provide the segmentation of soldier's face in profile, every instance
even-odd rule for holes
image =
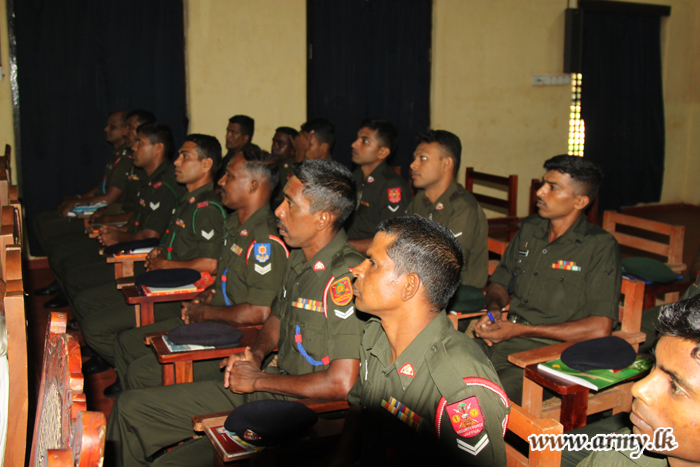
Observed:
[[[691,465],[700,462],[700,450],[697,446],[700,435],[700,363],[691,354],[695,347],[694,342],[678,337],[662,336],[656,347],[656,364],[648,376],[634,385],[632,389],[633,400],[630,418],[634,426],[633,430],[635,434],[648,434],[653,441],[654,430],[663,427],[673,428],[673,434],[679,446],[674,450],[659,453],[686,461],[683,465]],[[674,462],[670,460],[669,465],[680,465]]]
[[[374,164],[379,160],[379,154],[382,147],[378,139],[376,138],[377,130],[371,130],[370,128],[364,127],[359,130],[358,132],[356,141],[352,145],[352,162],[359,165]]]
[[[135,142],[132,148],[133,152],[133,164],[137,167],[145,167],[154,158],[154,146],[149,139],[144,133],[138,133],[136,137]]]
[[[310,213],[310,201],[303,196],[303,184],[297,177],[292,176],[284,187],[284,200],[280,206],[275,210],[279,232],[288,246],[296,248],[301,248],[309,245],[311,240],[316,236],[318,223],[318,217],[322,214],[320,211],[313,214]]]
[[[123,134],[124,140],[128,147],[133,147],[136,141],[137,133],[137,129],[139,126],[139,121],[137,116],[133,116],[128,119],[126,124],[123,128]]]
[[[537,192],[537,204],[539,215],[546,219],[557,219],[569,215],[575,208],[575,206],[580,197],[576,192],[575,182],[569,174],[562,173],[556,170],[551,170],[546,173],[543,179],[543,184]]]
[[[358,310],[374,315],[380,316],[386,311],[396,309],[400,306],[402,289],[405,284],[405,275],[397,276],[393,262],[386,251],[393,242],[394,237],[379,231],[375,236],[372,243],[367,251],[367,259],[353,269],[353,274],[356,278],[354,283],[353,290],[355,297],[355,305]]]
[[[306,151],[305,160],[321,159],[324,155],[324,151],[323,146],[311,131],[308,141],[308,145]]]
[[[229,123],[227,127],[226,138],[226,148],[230,150],[240,150],[245,144],[245,139],[240,127],[239,123]]]
[[[230,160],[225,173],[218,182],[218,186],[222,187],[221,194],[222,201],[225,206],[231,209],[236,210],[245,204],[249,190],[251,179],[251,175],[245,168],[246,163],[242,153],[238,153]]]
[[[178,158],[174,161],[176,180],[182,184],[189,184],[201,179],[209,171],[210,165],[207,161],[212,159],[200,159],[197,150],[197,144],[191,141],[186,141],[178,152]]]
[[[427,188],[441,180],[445,173],[444,166],[444,158],[441,147],[439,143],[420,143],[414,153],[414,159],[410,167],[414,185],[418,188]]]
[[[280,160],[285,160],[290,159],[294,157],[294,149],[291,138],[288,134],[280,132],[276,132],[274,136],[272,141],[271,154],[276,158]]]
[[[124,129],[121,123],[120,113],[115,113],[110,115],[108,119],[107,124],[104,130],[105,132],[106,141],[111,144],[123,138]]]

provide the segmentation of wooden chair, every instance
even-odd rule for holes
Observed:
[[[144,262],[148,254],[117,254],[110,256],[106,256],[106,262],[115,265],[115,278],[117,282],[117,288],[121,290],[125,287],[134,285],[134,265],[138,262]]]
[[[632,399],[630,390],[633,383],[620,384],[590,396],[587,389],[584,391],[577,388],[567,389],[572,394],[565,394],[564,403],[552,403],[543,409],[542,397],[543,393],[543,382],[534,370],[537,364],[559,358],[563,351],[575,342],[565,342],[536,349],[512,354],[508,357],[509,361],[525,370],[523,390],[522,407],[538,418],[553,418],[561,421],[567,430],[585,425],[587,415],[611,409],[616,413],[630,410]],[[620,308],[621,330],[612,334],[624,339],[637,349],[640,343],[645,342],[646,334],[640,332],[644,290],[644,281],[623,279],[621,292],[624,296],[624,303]]]
[[[28,408],[28,380],[27,341],[21,261],[21,255],[19,246],[9,246],[4,249],[2,256],[7,256],[7,273],[5,277],[6,282],[0,282],[0,294],[3,298],[3,312],[7,334],[7,349],[9,385],[8,389],[7,440],[5,447],[5,465],[12,466],[24,466],[27,438]]]
[[[487,243],[489,252],[499,256],[502,258],[507,248],[509,243],[489,237],[487,237]],[[492,275],[500,263],[500,259],[490,259],[488,264],[489,272],[489,276]]]
[[[64,313],[52,312],[48,324],[44,352],[42,376],[29,466],[102,466],[105,439],[106,423],[104,415],[98,412],[86,412],[86,399],[83,390],[83,377],[81,370],[80,345],[76,338],[66,333],[67,315]]]
[[[640,218],[611,211],[605,211],[603,221],[603,229],[613,234],[621,246],[625,246],[648,254],[652,254],[662,258],[666,265],[677,274],[681,274],[688,268],[683,262],[683,254],[685,227],[680,225],[672,225]],[[644,310],[656,305],[656,296],[662,292],[665,296],[663,303],[671,303],[679,300],[680,292],[688,287],[689,283],[676,281],[670,284],[650,284],[646,286]],[[619,231],[619,226],[630,227],[652,234],[660,234],[669,237],[668,243],[663,243]]]
[[[538,212],[537,205],[537,193],[543,182],[539,179],[532,179],[530,189],[529,208],[528,215],[533,215]],[[599,224],[599,202],[600,196],[597,196],[592,205],[587,212],[587,219],[589,223],[597,225]]]
[[[136,327],[145,326],[154,323],[154,305],[157,303],[177,301],[188,301],[197,297],[201,291],[186,293],[166,295],[150,296],[146,295],[140,288],[134,285],[128,285],[121,289],[128,304],[134,305],[135,313],[135,321]]]
[[[489,235],[500,234],[506,233],[510,242],[518,229],[517,224],[517,197],[518,175],[512,175],[505,177],[475,171],[473,167],[466,168],[465,183],[466,190],[472,193],[480,204],[490,209],[501,211],[505,211],[505,217],[489,218]],[[476,181],[479,184],[498,189],[505,190],[507,198],[503,199],[478,193],[474,193],[474,185]]]
[[[5,252],[5,247],[16,244],[21,251],[21,246],[20,227],[21,221],[15,208],[11,206],[2,206],[1,210],[0,243],[0,252]],[[6,254],[0,254],[0,269],[3,278],[7,277]],[[20,272],[20,279],[21,277],[21,270]]]
[[[150,346],[162,366],[164,385],[188,383],[193,381],[193,362],[198,361],[225,358],[236,353],[243,353],[247,347],[252,347],[256,340],[262,326],[241,327],[243,334],[240,345],[234,348],[221,348],[198,350],[186,352],[171,352],[163,339],[169,332],[159,332],[149,333],[144,336],[145,344]]]

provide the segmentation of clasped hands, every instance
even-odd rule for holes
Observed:
[[[500,309],[495,308],[489,310],[495,320],[492,322],[488,315],[482,316],[476,324],[474,330],[475,335],[483,340],[489,347],[496,343],[508,340],[512,338],[520,335],[520,328],[524,325],[512,323],[504,318]]]
[[[224,377],[224,387],[228,388],[235,393],[245,394],[255,392],[255,381],[264,374],[261,370],[261,362],[254,355],[250,349],[250,347],[246,347],[243,353],[233,354],[220,362],[220,368],[225,368]]]

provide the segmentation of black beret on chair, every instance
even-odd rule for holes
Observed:
[[[192,344],[197,345],[213,346],[223,348],[238,347],[243,333],[237,328],[223,323],[207,322],[189,324],[175,328],[168,333],[168,339],[175,344],[180,345],[188,345]]]
[[[107,255],[115,254],[127,251],[131,251],[140,248],[147,248],[151,247],[154,248],[160,245],[160,240],[156,238],[148,238],[148,239],[129,241],[115,244],[105,248],[104,250],[104,254]]]
[[[298,402],[272,399],[248,402],[234,409],[225,421],[224,426],[228,431],[235,432],[243,441],[259,446],[270,446],[296,440],[304,436],[307,432],[318,420],[318,415],[313,410]]]
[[[636,360],[636,352],[630,343],[614,335],[576,343],[562,352],[561,357],[562,362],[572,368],[581,371],[587,371],[595,369],[623,369],[631,365]]]
[[[192,284],[201,278],[201,273],[195,270],[186,268],[176,268],[174,269],[163,269],[146,272],[138,276],[135,280],[135,285],[155,287],[177,287]]]

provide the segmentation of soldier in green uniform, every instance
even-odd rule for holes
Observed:
[[[233,325],[262,325],[269,316],[272,302],[280,289],[289,253],[284,243],[278,236],[275,217],[269,205],[271,193],[277,183],[279,173],[276,162],[269,153],[254,149],[245,149],[232,159],[223,178],[219,181],[224,206],[234,211],[227,219],[215,283],[195,300],[182,303],[181,317],[122,332],[115,343],[116,370],[128,389],[162,385],[161,367],[150,348],[144,345],[144,334],[149,332],[168,331],[184,324],[206,321],[215,321]],[[221,379],[218,361],[194,363],[194,379],[198,381],[206,379]]]
[[[358,376],[359,362],[358,358],[362,324],[354,310],[350,271],[364,259],[348,243],[342,225],[354,207],[355,187],[351,172],[340,164],[328,161],[307,161],[294,167],[293,174],[285,188],[285,201],[276,211],[280,233],[290,247],[297,248],[291,252],[283,280],[283,285],[272,305],[272,312],[251,350],[225,359],[224,383],[208,381],[126,391],[116,400],[111,413],[107,433],[107,442],[116,449],[117,465],[146,465],[149,457],[164,447],[193,435],[191,416],[230,409],[248,401],[273,398],[290,400],[311,397],[343,401]],[[213,448],[205,437],[186,443],[155,460],[154,465],[211,465],[215,456]],[[261,363],[276,347],[278,351],[277,367],[268,366],[261,370]]]
[[[175,164],[175,175],[178,182],[186,186],[187,192],[178,200],[178,205],[162,238],[160,246],[150,252],[144,265],[147,270],[187,268],[215,275],[226,213],[213,187],[212,178],[221,159],[221,147],[215,137],[205,135],[193,134],[187,136]],[[125,303],[121,291],[116,289],[114,281],[81,291],[75,299],[75,308],[79,310],[81,331],[86,342],[109,365],[114,366],[114,342],[120,332],[135,327],[133,307]],[[159,321],[179,316],[180,305],[176,302],[155,304],[155,320]],[[96,359],[95,365],[83,365],[83,372],[88,374],[106,370],[108,366]]]
[[[339,457],[351,460],[359,455],[359,465],[451,465],[458,464],[492,466],[506,465],[504,438],[510,408],[493,367],[474,341],[456,330],[443,309],[459,285],[462,260],[459,244],[446,227],[416,216],[395,218],[382,222],[362,264],[353,270],[356,308],[373,316],[366,324],[360,352],[360,375],[347,399],[354,407],[348,414]]]
[[[224,156],[214,178],[215,182],[223,177],[227,166],[231,159],[247,145],[252,143],[255,127],[255,122],[253,118],[245,115],[234,115],[229,121],[226,131],[225,144],[227,151],[226,155]]]
[[[633,459],[630,451],[601,451],[592,453],[578,465],[582,467],[631,467],[635,466],[652,467],[700,466],[700,450],[696,447],[700,436],[700,424],[696,423],[700,415],[700,360],[697,355],[700,344],[700,295],[689,299],[664,306],[659,317],[659,329],[661,336],[655,351],[656,364],[649,375],[632,387],[633,402],[630,417],[635,435],[648,435],[651,446],[639,458]],[[655,437],[655,431],[661,428],[672,429],[673,440],[677,445],[674,450],[670,444],[671,436]],[[627,428],[616,433],[630,433]],[[656,442],[664,439],[667,443]]]
[[[486,285],[488,274],[488,249],[487,242],[488,226],[485,214],[472,194],[468,192],[455,181],[459,168],[462,148],[459,138],[452,133],[442,130],[430,130],[418,136],[418,144],[411,167],[414,186],[421,189],[406,210],[407,216],[416,214],[437,222],[450,229],[459,242],[464,255],[464,266],[462,270],[461,284],[480,288]]]
[[[358,185],[358,201],[355,211],[348,222],[347,231],[351,244],[362,253],[366,251],[374,236],[378,224],[385,219],[403,215],[412,198],[412,194],[408,183],[390,167],[386,163],[387,158],[394,152],[398,132],[390,121],[382,119],[366,119],[361,123],[357,139],[352,145],[352,161],[359,166],[353,173]]]
[[[297,162],[305,160],[313,160],[317,159],[332,160],[332,151],[335,138],[335,128],[332,122],[324,118],[314,118],[302,124],[300,133],[294,140],[295,157]]]
[[[273,157],[277,160],[279,169],[279,182],[273,194],[271,202],[274,210],[283,200],[283,189],[291,175],[292,166],[295,161],[296,154],[293,143],[294,139],[298,137],[299,132],[293,128],[289,127],[278,127],[275,131],[272,142],[271,153]]]
[[[537,193],[539,214],[525,219],[493,275],[486,296],[487,307],[494,319],[484,316],[476,324],[475,333],[481,340],[482,347],[491,360],[510,399],[519,405],[522,395],[523,370],[507,361],[509,354],[539,347],[560,341],[580,341],[610,335],[618,318],[618,303],[621,286],[620,256],[618,243],[611,234],[587,222],[584,210],[595,198],[603,176],[597,166],[588,160],[580,157],[561,155],[545,161],[544,184]],[[501,311],[510,302],[508,321],[501,320]]]

